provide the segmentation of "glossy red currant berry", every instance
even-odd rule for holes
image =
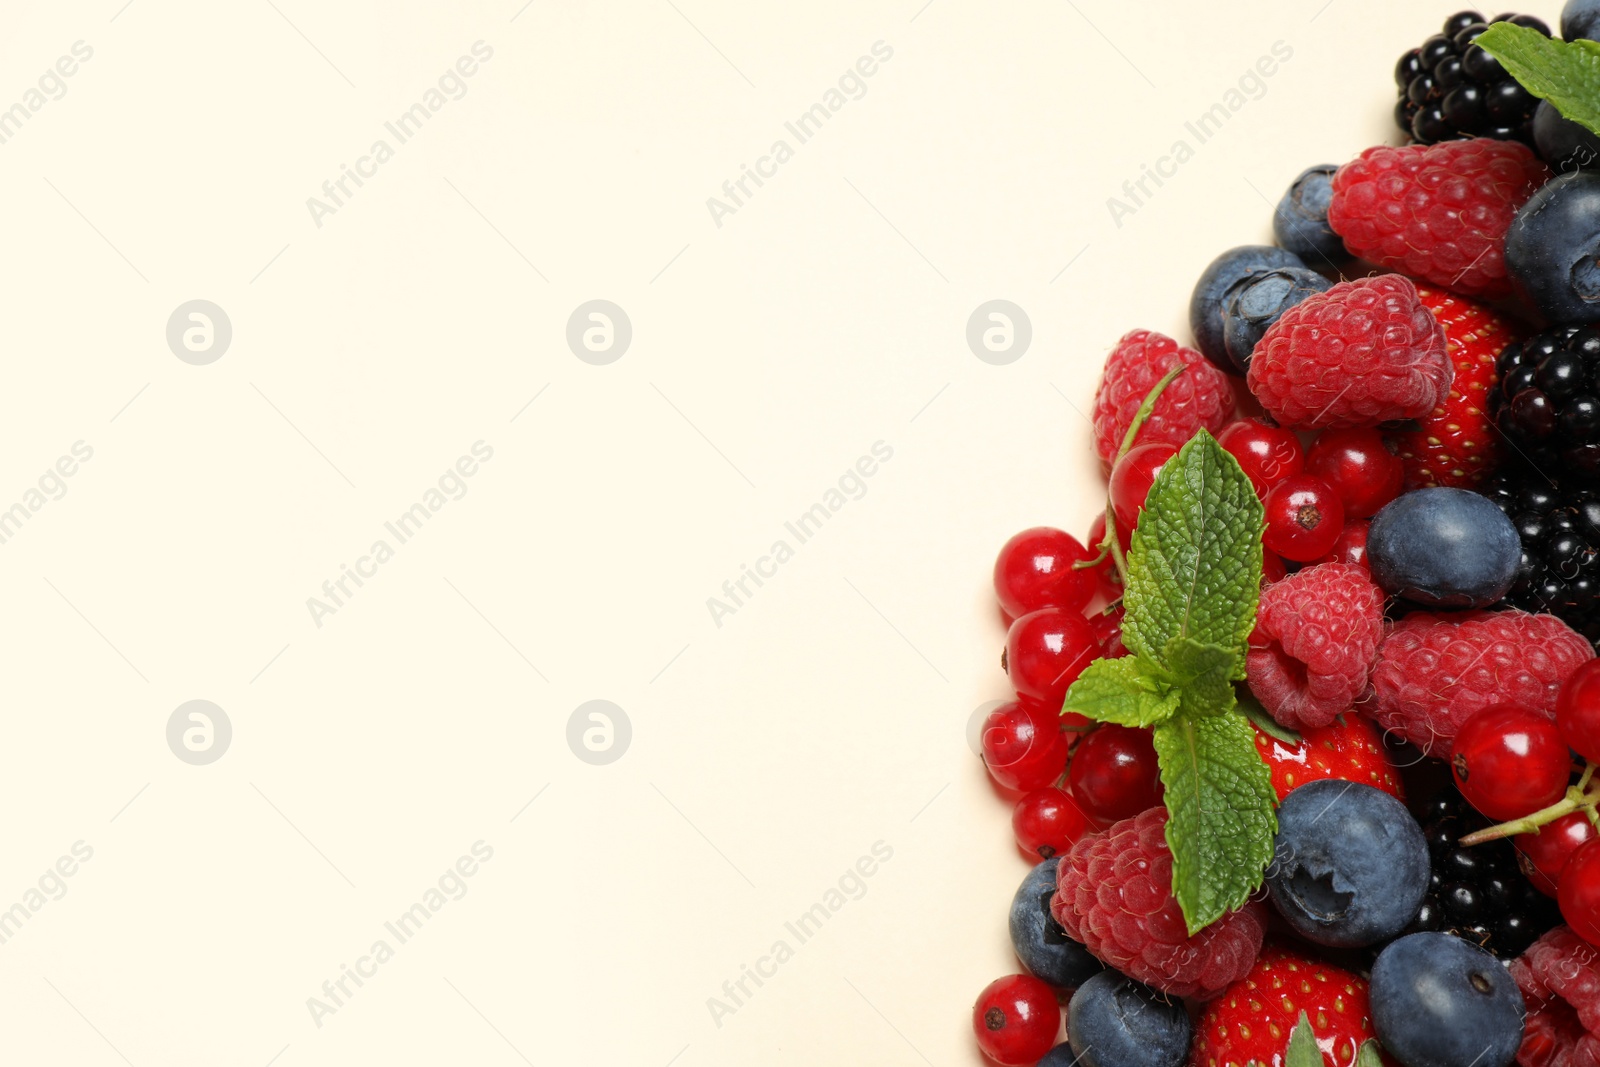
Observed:
[[[1061,778],[1066,768],[1069,746],[1056,717],[1032,702],[1010,701],[990,712],[984,724],[981,735],[981,753],[990,774],[998,784],[1007,789],[1024,792],[1040,789],[1053,784]]]
[[[1094,569],[1099,585],[1099,591],[1108,601],[1116,599],[1122,595],[1123,589],[1114,559],[1108,552]],[[1106,519],[1102,510],[1091,523],[1086,546],[1091,555],[1099,555],[1099,547],[1105,539]],[[1118,541],[1125,558],[1131,544],[1131,530],[1118,523]]]
[[[1008,632],[1003,664],[1017,692],[1048,707],[1060,708],[1070,685],[1092,660],[1101,656],[1088,622],[1079,612],[1046,607],[1016,619]]]
[[[1263,550],[1263,564],[1262,581],[1263,585],[1283,580],[1287,575],[1288,571],[1281,557],[1269,550]]]
[[[1342,503],[1332,489],[1321,480],[1302,474],[1284,479],[1271,490],[1265,500],[1266,529],[1264,539],[1265,546],[1285,559],[1298,562],[1307,562],[1325,554],[1331,549],[1343,528],[1344,516]]]
[[[1068,533],[1049,527],[1033,527],[1012,537],[1001,549],[994,568],[994,585],[1001,608],[1011,619],[1046,606],[1081,612],[1093,596],[1096,588],[1096,578],[1092,570],[1075,568],[1074,563],[1093,558],[1093,554]]]
[[[985,988],[974,1005],[973,1024],[979,1048],[984,1054],[1005,1067],[1031,1067],[1051,1049],[1060,1028],[1060,1007],[1054,990],[1043,981],[1030,975],[1012,975],[998,979]]]
[[[1555,803],[1566,791],[1571,765],[1569,752],[1554,721],[1541,712],[1510,704],[1494,704],[1475,712],[1461,727],[1452,745],[1451,766],[1455,782],[1465,799],[1482,814],[1496,821],[1520,818]]]
[[[1600,843],[1590,841],[1576,850],[1562,869],[1559,880],[1558,901],[1561,913],[1568,926],[1593,945],[1600,946]]]
[[[1152,443],[1135,447],[1117,461],[1110,476],[1109,493],[1119,528],[1132,531],[1152,484],[1162,468],[1179,450],[1174,446],[1164,443]]]
[[[1217,439],[1223,449],[1233,455],[1253,484],[1258,495],[1264,496],[1272,487],[1285,478],[1301,473],[1305,462],[1305,452],[1298,438],[1293,432],[1257,419],[1241,419],[1225,427]]]
[[[1398,455],[1391,452],[1381,434],[1371,428],[1342,428],[1325,430],[1313,443],[1306,457],[1305,472],[1329,485],[1339,497],[1349,518],[1369,518],[1401,492],[1404,474],[1403,465]]]
[[[1574,672],[1560,688],[1556,705],[1556,720],[1562,736],[1568,746],[1588,760],[1600,762],[1600,661],[1591,660]]]
[[[1033,859],[1049,859],[1063,852],[1081,837],[1097,828],[1066,789],[1051,787],[1027,793],[1015,806],[1012,817],[1013,831],[1019,847]]]
[[[1370,521],[1366,519],[1349,519],[1328,553],[1312,562],[1316,563],[1335,562],[1354,564],[1370,570],[1366,548]]]
[[[1556,898],[1562,870],[1575,851],[1597,837],[1596,829],[1583,810],[1567,814],[1541,827],[1534,833],[1517,835],[1512,840],[1518,854],[1519,867],[1531,883],[1548,896]]]
[[[1137,815],[1160,802],[1163,792],[1156,755],[1149,730],[1106,723],[1087,735],[1077,744],[1068,772],[1069,786],[1074,797],[1089,817],[1104,825]]]
[[[1120,658],[1129,654],[1121,641],[1122,623],[1125,610],[1120,606],[1097,613],[1087,619],[1099,647],[1101,657],[1110,659]]]

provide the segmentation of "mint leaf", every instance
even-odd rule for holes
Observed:
[[[1129,656],[1116,659],[1101,659],[1091,662],[1069,689],[1062,711],[1075,712],[1093,720],[1133,727],[1145,727],[1168,719],[1180,705],[1180,693],[1169,685],[1164,685],[1148,673],[1138,657]]]
[[[1255,748],[1253,731],[1243,715],[1228,714],[1203,717],[1181,715],[1156,725],[1153,738],[1165,789],[1165,803],[1169,813],[1165,836],[1173,858],[1173,893],[1184,915],[1191,935],[1242,904],[1260,884],[1273,852],[1276,819],[1273,807],[1275,799],[1270,773]]]
[[[1566,42],[1552,39],[1532,29],[1505,22],[1495,22],[1475,42],[1492,55],[1534,96],[1549,100],[1564,117],[1579,123],[1593,132],[1600,133],[1600,42],[1585,40]]]
[[[1284,1067],[1323,1067],[1322,1055],[1306,1012],[1302,1011],[1297,1022],[1291,1032],[1284,1058]]]
[[[1237,707],[1257,728],[1282,743],[1298,748],[1303,742],[1302,735],[1277,723],[1254,696],[1247,690],[1236,691]]]
[[[1169,673],[1180,693],[1180,709],[1184,714],[1203,715],[1219,714],[1232,710],[1236,702],[1233,682],[1243,677],[1243,658],[1233,651],[1181,636],[1168,645],[1164,658]]]
[[[1123,642],[1132,653],[1160,663],[1173,640],[1185,637],[1242,653],[1254,624],[1262,563],[1263,508],[1250,481],[1234,458],[1202,429],[1161,470],[1144,502],[1144,509],[1132,537],[1124,602]]]

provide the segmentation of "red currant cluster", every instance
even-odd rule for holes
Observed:
[[[1002,610],[1012,619],[1002,660],[1017,697],[992,711],[982,726],[981,753],[994,782],[1009,793],[1021,793],[1013,811],[1013,825],[1018,845],[1031,857],[1051,859],[1088,832],[1140,812],[1160,801],[1162,794],[1150,732],[1112,725],[1096,727],[1079,715],[1058,713],[1069,687],[1092,659],[1125,655],[1120,639],[1120,608],[1085,615],[1097,593],[1114,592],[1101,584],[1100,570],[1082,565],[1097,559],[1075,537],[1054,528],[1039,527],[1018,533],[1003,546],[994,569],[995,588]]]
[[[1465,845],[1512,836],[1523,872],[1536,887],[1557,900],[1565,923],[1592,944],[1600,946],[1600,844],[1596,844],[1600,782],[1593,781],[1600,754],[1600,661],[1589,661],[1560,687],[1554,721],[1542,712],[1513,704],[1492,704],[1469,717],[1453,742],[1450,768],[1462,796],[1485,816],[1505,822],[1462,839]],[[1575,766],[1574,752],[1585,762]]]

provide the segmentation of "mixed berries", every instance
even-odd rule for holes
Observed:
[[[1189,301],[1190,339],[1135,328],[1111,346],[1094,400],[1091,438],[1108,490],[1085,537],[1044,525],[1005,541],[993,568],[994,591],[1009,628],[1000,661],[1014,696],[981,725],[981,759],[1011,806],[1015,844],[1030,864],[1011,904],[1009,933],[1022,972],[991,982],[972,1007],[976,1043],[992,1063],[1027,1067],[1461,1067],[1571,1067],[1600,1063],[1600,361],[1600,168],[1600,138],[1533,94],[1496,58],[1505,40],[1555,50],[1539,18],[1460,11],[1398,61],[1396,118],[1408,142],[1309,167],[1292,181],[1272,217],[1276,245],[1243,245],[1220,254],[1201,273]],[[1195,603],[1177,578],[1194,543],[1170,544],[1174,482],[1195,482],[1200,446],[1231,483],[1248,558],[1222,550],[1213,579],[1247,604],[1231,638],[1200,621],[1156,628],[1147,605]],[[1195,859],[1240,855],[1221,846],[1270,811],[1252,883],[1223,900]],[[1562,34],[1600,38],[1600,0],[1569,0]],[[1222,768],[1180,780],[1171,765],[1186,759]]]

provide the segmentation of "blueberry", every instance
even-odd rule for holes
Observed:
[[[1317,944],[1334,947],[1367,946],[1394,936],[1415,920],[1429,886],[1430,862],[1424,835],[1403,804],[1390,795],[1368,785],[1336,779],[1324,779],[1302,785],[1287,796],[1279,807],[1274,859],[1266,873],[1272,903],[1296,933]]]
[[[1401,938],[1384,948],[1372,967],[1369,991],[1372,1022],[1382,1046],[1406,1067],[1507,1067],[1519,1049],[1524,1029],[1524,999],[1504,966],[1487,952],[1451,934],[1424,931]]]
[[[1180,1067],[1187,1062],[1191,1033],[1191,1022],[1182,1002],[1165,996],[1114,971],[1105,971],[1088,980],[1074,993],[1067,1011],[1068,1040],[1079,1067]]]
[[[1103,965],[1081,944],[1068,937],[1050,913],[1050,901],[1056,890],[1058,859],[1050,859],[1037,864],[1029,873],[1015,894],[1011,905],[1009,921],[1010,934],[1014,950],[1028,972],[1053,986],[1074,989],[1103,969]]]
[[[1074,1067],[1078,1059],[1072,1051],[1069,1043],[1064,1042],[1052,1048],[1038,1063],[1036,1067]]]
[[[1309,262],[1327,262],[1331,265],[1348,258],[1341,239],[1328,225],[1327,214],[1332,195],[1332,177],[1337,169],[1337,165],[1328,164],[1309,167],[1293,181],[1275,209],[1273,223],[1275,239],[1282,247]]]
[[[1600,40],[1600,0],[1568,0],[1562,10],[1560,18],[1561,37],[1568,41],[1580,39]]]
[[[1228,357],[1225,345],[1222,303],[1230,287],[1254,273],[1288,267],[1304,268],[1306,264],[1294,253],[1274,246],[1248,245],[1229,249],[1212,261],[1201,275],[1193,291],[1189,307],[1189,324],[1198,349],[1214,364],[1230,374],[1239,374],[1238,369]]]
[[[1580,124],[1566,118],[1547,100],[1539,102],[1534,114],[1533,127],[1535,143],[1542,158],[1558,173],[1600,165],[1600,137]]]
[[[1504,253],[1507,270],[1534,307],[1550,321],[1566,323],[1600,321],[1600,173],[1579,170],[1556,177],[1537,190],[1515,215],[1507,234]]]
[[[1382,589],[1422,605],[1450,608],[1485,607],[1501,599],[1513,585],[1522,556],[1522,544],[1513,522],[1487,497],[1462,489],[1435,487],[1406,492],[1381,509],[1370,522],[1367,551],[1373,578]]]
[[[1238,374],[1246,373],[1255,346],[1267,330],[1288,309],[1311,295],[1331,288],[1332,282],[1308,268],[1287,267],[1254,273],[1229,288],[1223,300],[1224,346]]]

